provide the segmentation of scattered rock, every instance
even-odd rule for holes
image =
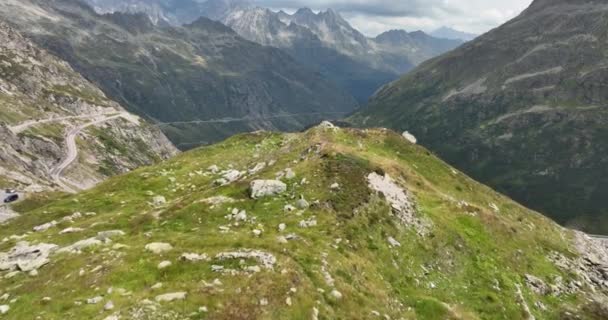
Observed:
[[[37,269],[50,262],[49,255],[53,252],[57,250],[58,246],[53,244],[46,244],[44,243],[35,245],[31,245],[25,241],[16,243],[16,246],[7,253],[0,253],[0,271],[13,270],[19,270],[25,272],[29,272]]]
[[[287,226],[286,225],[285,223],[281,223],[280,225],[279,223],[278,230],[281,232],[285,231]]]
[[[367,178],[370,188],[375,191],[383,194],[386,199],[390,204],[402,224],[415,228],[418,234],[423,236],[427,234],[430,226],[430,222],[416,217],[416,211],[414,203],[411,199],[408,192],[395,183],[387,173],[384,177],[374,172],[369,174]]]
[[[217,260],[246,259],[254,259],[258,261],[265,269],[272,270],[277,261],[273,254],[261,251],[245,249],[245,250],[230,252],[223,252],[216,255]]]
[[[86,300],[86,303],[89,304],[97,304],[103,301],[103,297],[99,296],[92,298]]]
[[[186,297],[186,292],[176,292],[174,293],[169,293],[157,296],[156,296],[155,300],[158,302],[170,302],[180,300],[184,300]]]
[[[402,135],[406,140],[413,144],[417,144],[417,138],[413,135],[407,131],[404,131]]]
[[[172,264],[172,262],[170,261],[163,261],[159,263],[157,267],[160,271],[161,270],[165,269],[171,266]]]
[[[255,174],[261,171],[266,167],[266,163],[264,162],[263,162],[256,164],[257,165],[253,168],[248,170],[249,174]]]
[[[108,301],[104,306],[104,310],[109,311],[114,309],[114,305],[112,301]]]
[[[262,235],[262,231],[257,229],[255,229],[251,232],[255,235],[253,236],[260,237]]]
[[[296,176],[295,172],[290,168],[288,168],[284,170],[284,177],[289,180],[291,180],[295,178]]]
[[[56,221],[52,221],[35,227],[32,229],[36,232],[42,232],[47,230],[51,228],[56,226],[59,223]]]
[[[276,180],[254,180],[251,184],[251,198],[256,199],[268,196],[274,196],[282,193],[287,190],[286,184],[280,181]]]
[[[296,210],[297,209],[293,206],[291,205],[287,205],[284,207],[284,211],[287,212],[292,212]]]
[[[157,290],[162,288],[163,286],[163,284],[161,283],[157,283],[155,284],[150,288],[153,290]]]
[[[331,295],[334,299],[339,300],[343,298],[343,297],[342,293],[335,289],[333,290],[332,290],[330,294],[331,294]]]
[[[10,309],[10,306],[6,305],[0,305],[0,315],[3,315],[8,313]]]
[[[331,188],[329,189],[336,190],[340,189],[340,185],[337,183],[333,183],[330,187]]]
[[[209,259],[209,257],[205,254],[187,253],[185,253],[181,255],[180,260],[184,261],[197,262],[204,261],[208,261]]]
[[[84,229],[80,228],[73,227],[69,227],[69,228],[64,229],[58,233],[61,235],[63,234],[76,233],[84,231]]]
[[[396,239],[395,239],[392,237],[388,237],[388,241],[390,246],[393,247],[401,247],[400,241],[399,243]]]
[[[150,243],[145,246],[145,250],[149,251],[155,254],[160,254],[171,251],[173,248],[170,244],[166,243]]]
[[[152,205],[156,207],[159,207],[165,205],[167,202],[165,197],[163,196],[154,196],[152,200]]]
[[[217,165],[213,165],[211,166],[210,166],[207,170],[212,173],[215,174],[219,173],[220,171],[219,167]]]
[[[125,234],[126,233],[120,230],[110,230],[108,231],[104,231],[98,232],[97,236],[96,238],[101,241],[107,241],[108,239],[112,239],[118,237],[124,236]]]
[[[64,252],[72,253],[76,253],[81,251],[85,249],[97,246],[102,246],[103,242],[95,238],[90,238],[82,240],[81,240],[69,246],[62,248],[58,250],[58,253],[66,253]]]
[[[304,220],[300,221],[299,226],[302,228],[308,228],[312,227],[317,226],[317,221],[315,218],[311,218],[307,220]]]
[[[307,209],[311,206],[310,205],[303,197],[296,202],[296,207],[300,209]]]

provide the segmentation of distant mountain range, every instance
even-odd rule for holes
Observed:
[[[608,69],[606,23],[608,8],[603,2],[584,0],[536,0],[520,16],[444,55],[426,62],[400,80],[386,86],[375,95],[370,104],[354,117],[355,122],[367,126],[380,126],[413,132],[421,141],[454,165],[521,202],[552,217],[561,223],[595,233],[608,233],[608,111]]]
[[[464,32],[444,26],[430,33],[434,37],[446,39],[460,40],[465,41],[470,41],[478,37],[479,35],[471,33]]]
[[[118,12],[141,12],[147,14],[155,24],[168,24],[177,25],[191,23],[195,16],[202,16],[221,22],[234,30],[244,38],[257,43],[282,49],[304,65],[320,73],[346,90],[362,104],[382,85],[396,79],[423,61],[448,51],[462,44],[462,40],[452,40],[435,38],[420,31],[411,33],[400,30],[390,31],[374,39],[366,37],[353,27],[335,11],[330,9],[316,13],[304,7],[292,15],[282,12],[274,12],[266,8],[257,7],[247,0],[210,0],[206,1],[142,0],[119,1],[113,0],[87,0],[99,13]]]

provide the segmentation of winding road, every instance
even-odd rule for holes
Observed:
[[[64,136],[66,148],[66,154],[59,164],[49,170],[49,174],[54,182],[66,191],[74,193],[79,189],[69,185],[63,180],[62,175],[65,170],[78,158],[78,148],[76,142],[76,137],[86,128],[119,118],[123,118],[135,124],[139,124],[139,118],[127,112],[112,111],[97,114],[93,114],[74,116],[60,117],[38,120],[30,120],[9,128],[13,132],[16,134],[24,131],[30,127],[40,124],[69,120],[84,119],[93,119],[93,120],[73,128],[68,131]]]

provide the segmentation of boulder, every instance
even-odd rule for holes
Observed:
[[[170,302],[180,300],[184,300],[186,297],[186,292],[176,292],[174,293],[169,293],[157,296],[156,296],[155,300],[158,302]]]
[[[170,245],[172,244],[164,243],[150,243],[145,246],[145,250],[149,251],[156,254],[160,254],[171,251],[174,248]]]
[[[286,184],[280,181],[276,180],[254,180],[251,184],[251,189],[250,187],[251,194],[251,198],[256,199],[268,196],[273,196],[286,192],[287,188]]]
[[[27,242],[19,242],[9,253],[0,253],[0,271],[15,270],[19,270],[25,272],[29,272],[37,269],[50,262],[49,255],[56,250],[58,246],[53,244],[46,244],[44,243],[35,245],[31,245]]]
[[[417,138],[413,135],[407,131],[406,131],[404,132],[403,132],[402,136],[407,140],[413,144],[417,144]]]

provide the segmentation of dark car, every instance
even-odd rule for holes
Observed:
[[[19,195],[15,194],[13,194],[8,196],[4,199],[4,203],[11,203],[17,201],[19,199]]]

